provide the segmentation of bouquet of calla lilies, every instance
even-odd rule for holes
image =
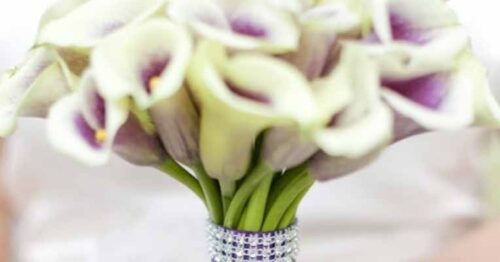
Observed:
[[[353,172],[369,164],[387,146],[406,137],[427,131],[459,129],[474,125],[500,127],[500,109],[490,92],[485,70],[471,53],[468,36],[449,7],[441,0],[120,0],[62,0],[49,9],[43,16],[35,44],[21,65],[5,73],[0,79],[0,135],[5,136],[14,131],[18,117],[47,117],[47,136],[56,149],[90,166],[105,165],[113,152],[135,165],[156,167],[185,185],[204,202],[213,223],[232,229],[256,232],[266,232],[288,227],[293,223],[301,200],[316,180],[330,180]]]

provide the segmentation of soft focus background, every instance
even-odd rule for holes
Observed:
[[[8,142],[2,177],[15,215],[12,231],[14,261],[87,261],[91,262],[100,261],[206,261],[204,231],[205,215],[203,206],[188,192],[168,178],[155,171],[133,167],[116,158],[106,167],[91,169],[79,165],[51,150],[46,141],[42,122],[38,120],[27,120],[22,122],[18,131]],[[305,202],[300,212],[302,235],[301,261],[414,261],[415,257],[423,258],[430,257],[448,243],[474,227],[483,220],[489,203],[494,201],[495,196],[485,192],[484,181],[493,181],[490,176],[494,171],[482,155],[492,133],[478,130],[430,134],[410,139],[391,148],[372,166],[356,175],[328,184],[317,185]],[[488,67],[492,84],[500,97],[500,18],[498,14],[500,3],[492,0],[455,0],[450,2],[471,34],[475,51]],[[0,71],[19,63],[34,38],[39,17],[52,0],[1,0],[0,5]]]

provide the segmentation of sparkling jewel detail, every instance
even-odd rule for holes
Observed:
[[[273,232],[263,233],[246,232],[228,229],[208,222],[209,254],[212,262],[251,262],[255,261],[264,262],[294,262],[298,252],[298,226],[295,224],[286,229]]]

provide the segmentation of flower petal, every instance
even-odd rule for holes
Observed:
[[[144,166],[153,166],[161,164],[166,158],[166,152],[162,146],[157,134],[150,134],[144,130],[136,116],[132,114],[130,114],[128,119],[118,131],[113,144],[113,151],[127,161],[135,165]]]
[[[419,76],[441,70],[447,70],[454,67],[457,59],[469,45],[468,36],[464,29],[459,26],[458,21],[452,10],[442,1],[426,0],[422,1],[378,0],[373,3],[374,33],[365,40],[371,46],[372,54],[378,61],[383,75],[394,78],[401,77],[405,78]]]
[[[275,170],[282,170],[295,167],[306,161],[308,159],[318,151],[318,147],[316,146],[315,142],[303,136],[297,127],[287,126],[275,127],[266,132],[265,135],[262,150],[262,159]]]
[[[385,83],[383,93],[384,98],[394,110],[406,118],[410,119],[426,130],[441,130],[462,128],[472,124],[474,118],[473,103],[473,93],[480,75],[469,72],[471,60],[465,57],[460,60],[457,68],[453,70],[442,72],[437,72],[432,75],[428,75],[414,79],[405,80],[395,85]]]
[[[346,120],[354,123],[341,125],[336,127],[328,128],[318,131],[315,135],[316,142],[320,148],[330,156],[345,156],[351,158],[359,158],[376,148],[389,143],[392,139],[393,117],[390,109],[381,103],[374,106],[371,110],[362,117],[355,120]]]
[[[63,153],[67,154],[83,163],[91,166],[102,165],[108,161],[116,134],[127,118],[128,110],[126,106],[122,103],[112,103],[108,101],[102,104],[104,100],[99,96],[95,83],[90,72],[87,72],[82,79],[81,85],[76,92],[58,101],[51,109],[49,113],[47,126],[49,139],[55,148]]]
[[[169,5],[167,12],[170,18],[175,21],[189,25],[197,33],[207,38],[216,40],[230,47],[238,49],[255,49],[268,52],[277,53],[282,53],[296,48],[298,44],[299,32],[292,19],[285,11],[274,8],[260,1],[240,1],[236,2],[227,0],[212,1],[208,0],[172,0]]]
[[[474,91],[475,124],[481,126],[492,127],[496,128],[500,127],[500,106],[498,101],[493,94],[489,84],[486,69],[474,58],[470,55],[467,59],[469,60],[467,73],[475,78]]]
[[[72,0],[67,7],[63,6],[61,10],[55,9],[46,16],[40,31],[37,43],[42,44],[52,44],[58,46],[68,46],[89,47],[93,46],[99,41],[127,25],[139,22],[154,15],[164,4],[164,0],[109,0],[103,1],[99,0],[77,1]]]
[[[447,70],[454,67],[458,58],[468,46],[468,36],[464,29],[456,27],[431,31],[427,35],[430,40],[426,43],[422,45],[415,45],[410,43],[400,42],[395,42],[383,45],[379,44],[368,44],[371,54],[375,59],[379,65],[382,74],[387,77],[396,78],[400,77],[405,78],[419,76],[441,70]]]
[[[90,1],[91,0],[58,0],[47,9],[43,14],[40,21],[40,26],[39,31],[46,25],[51,22],[61,18],[67,15],[82,5]]]
[[[379,92],[379,76],[375,63],[371,61],[365,51],[355,46],[345,46],[340,63],[330,77],[330,81],[321,82],[318,86],[318,100],[323,109],[322,111],[329,113],[330,121],[326,127],[315,131],[314,138],[317,144],[324,152],[331,156],[337,156],[353,158],[358,158],[388,143],[392,139],[393,117],[391,111],[380,99]],[[351,92],[344,100],[336,101],[337,90],[345,90],[346,88]]]
[[[380,152],[379,150],[375,150],[358,158],[338,157],[333,157],[327,154],[323,153],[319,153],[312,158],[309,163],[308,169],[311,176],[320,181],[327,181],[332,179],[336,179],[350,174],[367,166],[375,160],[379,156]]]
[[[9,134],[15,129],[17,116],[24,116],[41,117],[45,116],[49,107],[56,101],[71,90],[68,79],[63,72],[63,67],[60,59],[54,50],[45,47],[41,47],[30,51],[24,63],[19,67],[7,73],[2,79],[0,83],[0,136],[5,136]]]
[[[425,35],[430,31],[447,27],[452,27],[458,25],[458,20],[450,7],[443,1],[428,0],[416,1],[394,0],[377,0],[372,3],[373,20],[374,28],[378,39],[385,43],[392,41],[403,41],[415,44],[422,44],[427,42],[429,36]]]
[[[167,151],[171,157],[180,163],[187,165],[197,164],[200,160],[199,153],[199,116],[192,101],[191,101],[187,90],[183,88],[176,94],[170,98],[160,102],[153,106],[150,110],[152,118],[155,123],[158,133]]]
[[[287,122],[293,120],[305,126],[316,124],[318,113],[313,94],[307,81],[299,71],[287,63],[279,59],[258,54],[251,54],[243,53],[228,57],[223,47],[215,42],[206,41],[200,43],[188,73],[188,79],[192,90],[203,106],[213,105],[219,107],[230,107],[235,114],[247,114],[249,118],[265,125],[281,119]],[[298,103],[302,106],[297,107]]]
[[[144,23],[139,26],[131,27],[107,39],[95,49],[92,58],[92,65],[95,71],[96,79],[101,87],[100,92],[108,99],[116,100],[131,95],[140,108],[145,109],[162,100],[176,93],[182,86],[190,57],[192,43],[189,35],[182,27],[169,22],[163,19],[155,19]]]
[[[361,22],[361,14],[351,9],[347,3],[333,3],[329,2],[314,7],[301,15],[302,33],[300,41],[300,45],[297,52],[293,54],[290,60],[310,79],[314,79],[322,75],[333,62],[334,58],[334,48],[339,37],[346,34],[359,34]]]
[[[201,105],[202,109],[201,141],[200,146],[202,160],[207,171],[212,177],[236,180],[242,177],[248,167],[254,140],[259,133],[269,127],[280,124],[297,124],[302,128],[309,128],[317,123],[317,109],[309,85],[301,73],[290,65],[278,59],[254,54],[239,54],[229,58],[221,46],[213,42],[201,42],[196,52],[189,70],[188,79],[190,86]]]

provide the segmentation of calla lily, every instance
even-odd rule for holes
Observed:
[[[497,99],[492,92],[488,79],[487,74],[485,67],[470,54],[468,54],[469,58],[468,59],[469,63],[468,64],[469,68],[467,73],[474,76],[475,81],[474,98],[475,124],[480,126],[491,127],[497,128],[500,127],[500,106]]]
[[[314,88],[318,89],[316,93],[323,112],[330,113],[330,119],[325,128],[318,130],[315,134],[315,139],[318,145],[323,151],[332,156],[359,157],[390,141],[392,134],[392,115],[391,111],[380,98],[380,88],[379,73],[376,65],[369,57],[364,49],[353,46],[345,46],[340,63],[330,76],[322,81],[318,81]],[[344,94],[344,98],[338,94]]]
[[[309,162],[309,172],[311,176],[320,181],[326,181],[339,178],[343,176],[351,174],[367,166],[377,159],[382,149],[377,149],[357,158],[341,157],[333,157],[323,152],[314,155]]]
[[[468,46],[468,38],[465,30],[458,26],[458,21],[451,9],[442,1],[427,0],[419,1],[389,0],[378,0],[373,3],[373,23],[374,31],[371,36],[367,38],[366,42],[371,43],[372,54],[377,60],[383,74],[389,77],[412,77],[425,74],[439,70],[454,68],[457,58]]]
[[[274,8],[263,1],[254,1],[246,0],[242,1],[220,0],[173,0],[169,3],[167,12],[169,17],[175,21],[188,25],[198,34],[204,37],[218,41],[229,47],[246,50],[249,49],[275,53],[283,53],[297,48],[300,33],[289,13],[284,10],[278,8]]]
[[[158,166],[167,159],[167,155],[156,133],[148,132],[140,122],[136,115],[130,113],[127,121],[121,126],[116,135],[113,145],[113,151],[127,161],[135,165],[144,166]]]
[[[48,119],[48,133],[49,139],[56,149],[73,157],[83,163],[92,166],[105,165],[113,151],[126,160],[136,165],[159,165],[165,158],[165,152],[156,134],[144,129],[136,115],[129,112],[129,104],[127,100],[115,101],[105,100],[98,91],[97,84],[90,71],[86,71],[77,90],[72,94],[63,98],[52,107]]]
[[[82,5],[90,1],[91,0],[58,0],[47,9],[43,14],[40,20],[39,27],[39,33],[44,26],[53,21],[61,18],[67,15]]]
[[[59,56],[53,49],[46,47],[39,47],[30,51],[26,59],[22,65],[4,74],[0,83],[0,136],[5,136],[10,134],[15,128],[18,116],[39,117],[44,117],[52,104],[71,90],[71,83],[69,80],[69,75],[65,74],[65,65]]]
[[[138,26],[134,26],[110,37],[101,43],[96,49],[92,58],[92,64],[95,69],[96,80],[100,83],[101,91],[106,98],[113,100],[120,99],[130,95],[140,108],[146,114],[150,114],[158,132],[167,151],[175,160],[188,165],[199,162],[198,149],[199,118],[186,90],[183,86],[186,71],[190,58],[192,46],[191,38],[183,27],[174,24],[163,19],[153,19]]]
[[[192,48],[191,38],[183,27],[169,22],[165,19],[154,19],[137,26],[133,26],[114,35],[105,40],[95,49],[91,59],[91,63],[95,73],[96,80],[99,84],[100,91],[106,99],[118,100],[131,95],[136,103],[141,109],[147,109],[156,103],[176,94],[182,87],[185,76],[185,72],[189,62]]]
[[[103,1],[91,0],[59,0],[48,9],[43,15],[41,19],[36,44],[50,44],[58,53],[68,66],[68,70],[75,76],[80,77],[89,64],[89,48],[93,47],[99,41],[129,24],[135,23],[151,16],[152,10],[146,10],[149,8],[158,10],[161,5],[160,1],[147,1],[140,3],[137,1],[119,1],[122,5],[120,13],[116,12],[116,7],[108,6]],[[139,4],[144,5],[140,7],[142,10],[135,10]],[[105,29],[111,25],[115,25],[111,30]],[[116,15],[114,16],[108,16],[109,11]],[[131,13],[129,9],[134,9]],[[91,19],[93,23],[88,23]],[[96,14],[102,11],[102,14]],[[102,17],[97,20],[96,17]]]
[[[304,137],[296,127],[277,127],[267,131],[263,145],[263,159],[278,170],[294,167],[304,162],[313,156],[323,145],[328,152],[335,156],[343,156],[358,157],[370,151],[384,143],[390,136],[391,116],[388,109],[379,101],[379,87],[377,71],[374,64],[369,59],[365,51],[364,56],[360,55],[364,50],[360,47],[350,46],[344,52],[340,62],[332,73],[325,78],[314,81],[313,86],[325,123],[331,121],[330,126],[317,131],[314,139]],[[374,133],[369,125],[381,125],[376,136],[360,133],[362,128],[367,128],[367,132]],[[342,120],[348,122],[357,122],[355,124],[340,128],[339,123],[340,118],[353,118],[349,120]],[[359,117],[357,112],[370,112],[364,117]],[[347,145],[341,141],[353,144]],[[374,138],[370,142],[369,138]],[[366,108],[362,107],[367,104]],[[350,136],[355,135],[360,137]]]
[[[298,127],[288,126],[284,126],[280,127],[274,127],[265,133],[262,150],[262,158],[265,162],[267,164],[277,171],[295,167],[303,163],[316,153],[319,149],[312,139],[303,135]]]
[[[487,80],[485,76],[476,70],[477,63],[471,56],[465,55],[458,62],[457,67],[451,70],[434,72],[429,74],[411,78],[393,80],[382,75],[383,95],[388,104],[401,116],[396,124],[396,139],[398,140],[410,135],[406,132],[412,131],[410,127],[415,125],[422,130],[442,130],[462,128],[471,125],[474,121],[475,114],[474,109],[474,97],[475,90],[482,87],[477,84]],[[398,129],[398,126],[404,126],[406,129]]]
[[[335,56],[334,52],[340,37],[348,35],[357,35],[361,33],[360,31],[363,18],[362,10],[359,10],[357,3],[360,1],[329,1],[317,5],[303,13],[300,18],[302,29],[300,44],[297,52],[293,54],[289,60],[293,63],[310,79],[314,79],[322,75],[334,63]]]
[[[314,139],[321,150],[308,163],[311,175],[319,180],[331,179],[354,171],[370,162],[384,146],[388,145],[392,139],[393,117],[391,110],[381,101],[379,75],[376,65],[362,48],[346,45],[339,64],[329,77],[316,83],[318,100],[324,112],[330,112],[330,122],[323,128],[314,133]],[[345,94],[343,99],[339,98],[338,94]]]
[[[170,98],[155,104],[150,110],[152,118],[156,126],[157,131],[169,155],[178,162],[188,166],[192,166],[200,163],[199,150],[199,116],[191,99],[187,90],[184,88]]]
[[[276,58],[255,54],[239,54],[229,58],[222,45],[209,41],[204,41],[199,44],[188,73],[188,79],[190,86],[201,105],[201,127],[200,148],[202,161],[209,175],[220,180],[235,181],[243,177],[249,166],[253,144],[256,137],[263,130],[276,125],[287,125],[295,123],[304,128],[313,126],[317,120],[317,110],[310,87],[303,75],[292,66]]]
[[[56,149],[75,158],[88,165],[94,166],[103,164],[107,162],[112,151],[112,146],[118,131],[127,119],[128,113],[128,107],[125,102],[119,103],[107,101],[98,93],[97,85],[91,73],[87,72],[83,77],[77,91],[70,95],[61,99],[51,109],[48,118],[48,136],[50,141]]]
[[[164,0],[108,0],[104,1],[98,0],[72,0],[59,2],[53,7],[43,16],[40,30],[37,41],[38,44],[50,44],[61,47],[80,47],[84,48],[93,46],[101,40],[113,33],[126,26],[131,24],[135,24],[153,16],[165,5]]]

